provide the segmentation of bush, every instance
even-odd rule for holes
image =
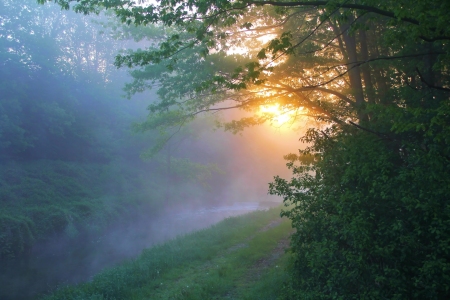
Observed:
[[[297,231],[291,239],[295,260],[292,280],[284,290],[286,299],[448,299],[450,295],[450,201],[450,163],[446,155],[448,147],[443,139],[429,141],[427,146],[420,147],[426,134],[413,136],[411,131],[396,132],[395,138],[384,139],[370,132],[347,128],[343,130],[329,129],[325,137],[317,131],[310,131],[305,140],[315,143],[309,149],[300,152],[300,156],[290,155],[288,165],[296,175],[290,182],[277,177],[271,188],[271,193],[283,196],[286,204],[293,205],[292,209],[285,210],[283,214],[291,219]],[[313,162],[301,159],[312,155],[316,158]],[[398,140],[403,136],[410,136],[399,145]]]

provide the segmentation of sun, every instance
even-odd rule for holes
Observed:
[[[294,112],[293,111],[286,108],[280,107],[280,103],[274,103],[276,104],[268,105],[261,105],[260,108],[260,114],[268,117],[279,125],[283,125],[290,121],[291,121],[294,116]]]

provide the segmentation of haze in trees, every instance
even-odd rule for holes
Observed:
[[[62,7],[86,14],[112,9],[124,24],[149,29],[146,36],[151,46],[116,56],[116,66],[133,68],[134,81],[126,87],[130,96],[156,85],[161,100],[149,106],[150,116],[142,125],[151,128],[167,128],[180,126],[201,113],[227,110],[233,108],[256,112],[262,107],[279,107],[281,111],[289,111],[297,120],[312,119],[320,123],[309,129],[303,139],[309,147],[286,157],[295,176],[289,181],[276,178],[269,191],[284,197],[286,205],[292,205],[283,214],[291,218],[297,230],[292,239],[292,249],[296,258],[291,282],[286,285],[286,298],[333,299],[387,298],[392,299],[443,299],[449,296],[449,183],[449,42],[450,38],[448,1],[248,1],[190,1],[184,0],[148,2],[134,1],[78,1],[56,0]],[[273,115],[255,114],[223,123],[224,129],[236,131],[271,120]],[[262,45],[258,38],[267,37]]]
[[[4,0],[1,4],[0,29],[0,96],[0,258],[31,256],[33,245],[58,235],[76,242],[100,236],[109,225],[126,216],[133,218],[135,211],[155,213],[166,203],[189,198],[216,199],[229,194],[233,181],[246,186],[256,174],[262,177],[277,139],[265,139],[264,128],[256,134],[244,133],[247,143],[234,143],[228,153],[213,154],[225,144],[224,134],[209,134],[207,143],[193,144],[190,137],[217,125],[204,114],[222,112],[221,126],[233,133],[268,121],[285,136],[284,126],[298,126],[306,131],[303,140],[309,147],[285,156],[294,177],[289,181],[276,176],[269,192],[283,197],[287,206],[283,214],[291,219],[296,230],[291,240],[295,260],[282,297],[289,299],[358,299],[362,298],[417,299],[446,299],[449,295],[448,251],[449,245],[449,76],[449,4],[444,1],[306,1],[161,1],[156,4],[128,1],[55,1],[65,8],[73,8],[78,12],[103,14],[105,9],[123,22],[101,16],[97,20],[104,33],[99,35],[87,16],[69,14],[49,5],[36,8],[32,2],[16,2]],[[149,92],[140,97],[153,97],[146,119],[138,109],[147,105],[141,103],[135,107],[113,104],[127,78],[124,71],[118,71],[109,63],[118,52],[116,67],[131,67],[131,82],[125,85],[127,95],[132,98],[150,88],[156,90],[159,98]],[[142,118],[133,128],[144,135],[132,136],[128,125],[136,118]],[[145,152],[153,160],[144,163],[136,157]],[[218,166],[233,171],[228,177],[216,171]],[[1,280],[10,278],[2,272]]]
[[[87,280],[101,269],[140,253],[142,249],[188,230],[199,229],[225,217],[228,213],[197,217],[194,221],[177,228],[172,221],[185,211],[244,201],[256,203],[274,199],[267,195],[266,186],[271,177],[268,169],[282,172],[281,155],[286,147],[299,143],[295,138],[291,144],[275,144],[274,140],[282,139],[279,135],[256,129],[240,136],[210,131],[215,123],[213,118],[201,117],[180,128],[175,121],[172,128],[149,126],[170,121],[170,117],[147,119],[145,107],[159,100],[154,90],[132,96],[130,101],[122,97],[125,84],[133,79],[125,69],[117,69],[113,64],[115,54],[144,46],[149,40],[139,40],[152,32],[156,37],[162,31],[157,27],[142,30],[132,27],[121,27],[113,15],[85,16],[62,10],[54,5],[38,5],[34,0],[20,1],[1,0],[0,8],[0,299],[30,299],[59,285]],[[170,116],[176,120],[177,111]],[[250,137],[258,139],[249,144]]]

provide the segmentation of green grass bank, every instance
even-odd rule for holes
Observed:
[[[62,287],[53,293],[42,298],[46,300],[75,299],[230,299],[276,299],[287,276],[285,270],[290,262],[289,254],[285,251],[289,244],[289,236],[293,232],[289,220],[279,218],[280,207],[264,211],[258,211],[241,216],[229,218],[209,228],[178,237],[166,243],[144,250],[139,257],[99,273],[89,282],[74,286]]]

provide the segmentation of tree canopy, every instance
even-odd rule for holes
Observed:
[[[74,11],[85,13],[97,13],[103,9],[112,9],[123,23],[139,26],[154,26],[158,28],[145,37],[150,43],[149,47],[115,57],[117,66],[134,67],[134,82],[128,86],[128,92],[132,94],[157,85],[161,101],[150,106],[151,112],[163,113],[171,110],[170,122],[191,116],[203,111],[228,108],[252,109],[264,105],[277,103],[287,110],[299,115],[305,115],[342,125],[348,121],[369,118],[365,109],[369,103],[391,102],[384,96],[392,86],[423,86],[437,90],[444,89],[447,78],[443,75],[448,55],[447,43],[450,37],[449,30],[446,25],[448,4],[438,1],[421,1],[413,5],[396,1],[385,1],[381,4],[376,1],[298,1],[159,1],[155,4],[137,1],[55,1],[65,8],[73,4]],[[232,123],[234,127],[259,123],[268,118],[259,116]],[[440,82],[435,82],[438,73]],[[180,112],[176,116],[172,110]]]

